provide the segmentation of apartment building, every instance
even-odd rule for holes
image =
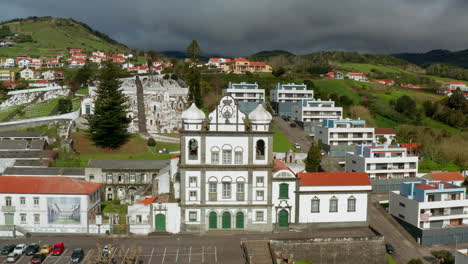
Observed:
[[[291,116],[293,111],[293,105],[299,105],[305,100],[309,100],[313,99],[314,91],[307,89],[307,85],[303,84],[297,84],[293,83],[283,84],[278,83],[275,89],[270,90],[270,100],[274,108],[279,115]]]
[[[0,72],[0,82],[14,82],[15,80],[15,73],[14,71],[2,70]]]
[[[293,106],[292,119],[300,123],[303,127],[305,131],[312,131],[313,125],[322,123],[324,119],[325,120],[337,120],[342,118],[343,108],[335,106],[335,102],[330,100],[328,101],[323,101],[320,99],[315,99],[311,100],[305,100],[301,103]]]
[[[346,153],[345,162],[345,170],[349,172],[367,172],[370,179],[396,179],[412,177],[416,177],[418,166],[418,157],[407,153],[405,148],[397,146],[381,145],[374,144],[370,145],[359,145],[355,147],[355,153]]]
[[[366,120],[359,120],[343,119],[341,120],[323,120],[322,125],[315,127],[315,137],[317,140],[321,140],[323,149],[328,152],[331,156],[340,157],[345,157],[345,152],[353,152],[355,149],[355,145],[368,145],[375,142],[374,128],[366,127]]]
[[[230,96],[234,98],[238,103],[240,110],[246,114],[248,114],[252,111],[257,107],[259,103],[264,103],[265,99],[265,89],[260,89],[258,83],[248,83],[244,82],[238,83],[233,83],[229,82],[228,88],[223,89],[223,96]]]
[[[389,209],[390,214],[396,218],[404,228],[408,230],[416,239],[420,244],[427,245],[446,243],[464,242],[468,241],[468,202],[465,188],[456,185],[451,182],[437,181],[430,181],[422,178],[421,182],[411,182],[402,183],[399,191],[390,192]]]

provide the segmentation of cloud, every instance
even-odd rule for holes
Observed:
[[[272,0],[147,0],[88,0],[74,1],[52,0],[16,0],[14,1],[1,1],[0,6],[3,20],[19,17],[40,16],[72,17],[108,34],[117,40],[131,47],[143,49],[168,50],[184,50],[192,39],[197,39],[206,53],[216,53],[228,55],[247,55],[261,50],[284,49],[299,54],[323,50],[349,50],[374,53],[421,52],[439,48],[457,50],[468,48],[468,18],[465,14],[468,2],[459,0],[355,0],[351,1],[333,0],[292,0],[288,1]]]

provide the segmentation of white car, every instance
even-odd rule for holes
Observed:
[[[294,147],[298,150],[302,149],[301,148],[299,144],[298,143],[294,143]]]
[[[6,261],[6,262],[11,263],[16,262],[18,259],[20,255],[21,254],[15,253],[17,252],[13,252],[9,254],[8,255]]]
[[[19,254],[17,255],[22,255],[25,251],[27,247],[25,244],[21,244],[17,245],[13,251],[13,252]]]

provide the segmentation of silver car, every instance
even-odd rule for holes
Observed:
[[[9,263],[13,263],[17,261],[19,259],[20,255],[18,253],[14,252],[13,252],[9,254],[8,255],[6,261]]]

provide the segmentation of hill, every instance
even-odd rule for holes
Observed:
[[[292,56],[296,56],[292,53],[284,50],[273,50],[269,51],[264,51],[258,52],[249,56],[248,59],[255,61],[263,61],[267,60],[271,57],[280,56],[285,56],[287,57]]]
[[[160,53],[168,57],[172,58],[183,59],[188,58],[188,57],[185,52],[181,51],[172,50],[168,50],[166,51],[161,51]],[[199,60],[207,62],[211,58],[230,58],[230,56],[225,56],[217,54],[203,54],[203,55],[199,57]]]
[[[437,63],[442,63],[454,65],[459,66],[464,68],[468,68],[468,50],[455,51],[443,50],[439,49],[437,50],[433,50],[426,53],[406,53],[394,54],[394,56],[408,61],[412,63],[416,64],[422,67],[426,67],[432,64]]]
[[[64,52],[69,48],[82,48],[86,50],[98,50],[118,52],[129,50],[126,46],[116,41],[107,35],[91,28],[90,26],[72,19],[49,17],[32,17],[24,19],[14,19],[0,23],[1,27],[5,26],[14,34],[19,34],[22,40],[21,43],[18,42],[11,47],[0,47],[0,57],[10,57],[22,52],[34,55],[56,56],[56,54]]]

